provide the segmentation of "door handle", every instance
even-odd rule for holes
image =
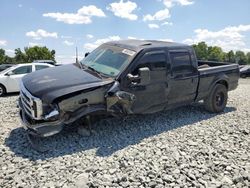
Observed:
[[[143,85],[133,84],[135,85],[130,85],[130,89],[134,91],[136,91],[145,90],[146,88],[147,87]]]
[[[167,89],[168,87],[168,82],[165,82],[165,85]]]

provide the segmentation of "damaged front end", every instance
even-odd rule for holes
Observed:
[[[22,84],[21,89],[19,103],[20,115],[23,126],[27,131],[31,135],[41,137],[46,137],[51,136],[58,133],[63,129],[65,125],[71,124],[80,119],[89,115],[93,116],[101,114],[101,115],[124,116],[129,114],[133,114],[132,107],[136,97],[132,94],[121,90],[120,91],[119,82],[115,81],[115,82],[110,83],[96,87],[87,89],[66,95],[67,96],[62,96],[53,101],[53,104],[47,105],[48,104],[43,104],[41,100],[33,96],[28,92]]]
[[[132,107],[133,104],[136,98],[135,95],[132,94],[124,91],[121,91],[119,86],[119,82],[116,81],[113,85],[109,90],[106,95],[107,109],[108,112],[115,114],[126,115],[133,114]]]

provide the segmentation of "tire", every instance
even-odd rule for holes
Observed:
[[[6,90],[4,86],[2,85],[0,85],[0,97],[4,96],[6,94]]]
[[[243,75],[242,73],[241,78],[246,78],[247,77],[244,73]]]
[[[227,103],[228,96],[228,92],[226,86],[221,84],[216,84],[215,86],[209,95],[204,101],[206,110],[213,113],[218,113],[224,111],[225,108]]]

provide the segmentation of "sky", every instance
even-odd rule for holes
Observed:
[[[35,46],[46,46],[50,49],[56,50],[56,60],[60,63],[73,63],[75,60],[75,48],[78,47],[79,54],[79,58],[82,58],[86,52],[90,52],[102,43],[112,40],[133,39],[143,39],[171,41],[189,44],[197,43],[204,40],[208,45],[216,45],[222,47],[224,51],[235,50],[241,50],[245,52],[250,52],[250,0],[144,0],[63,0],[0,0],[0,48],[3,48],[9,56],[14,56],[14,49]]]

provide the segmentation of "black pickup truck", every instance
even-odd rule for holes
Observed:
[[[21,120],[25,128],[30,135],[42,137],[50,136],[60,132],[67,125],[73,125],[79,118],[83,121],[87,119],[93,120],[95,117],[112,116],[123,117],[132,114],[143,114],[152,113],[166,109],[170,109],[204,100],[204,105],[207,110],[214,113],[222,112],[226,105],[229,91],[237,88],[239,76],[239,68],[237,64],[230,64],[215,62],[197,61],[195,53],[192,47],[187,45],[175,43],[156,41],[130,40],[124,40],[124,41],[110,42],[103,44],[88,55],[81,62],[71,65],[67,65],[34,72],[22,78],[19,105]]]

